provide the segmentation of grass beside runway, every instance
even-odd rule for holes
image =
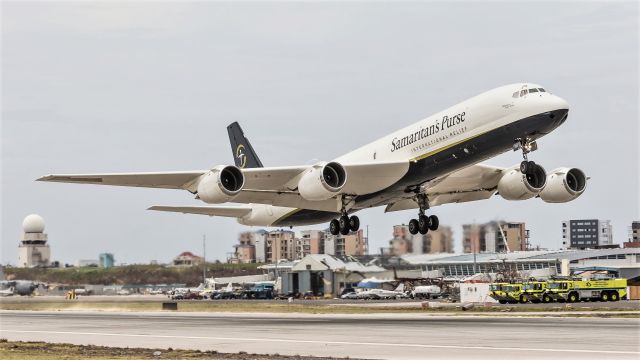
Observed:
[[[0,358],[6,360],[21,360],[25,359],[42,360],[73,360],[90,358],[96,360],[119,359],[117,360],[158,359],[222,359],[245,360],[286,360],[290,359],[303,360],[328,360],[337,358],[298,356],[264,355],[250,354],[242,352],[234,354],[211,351],[134,348],[123,348],[86,345],[59,344],[40,342],[30,342],[8,341],[0,338]],[[155,351],[160,351],[160,355],[154,355]]]
[[[270,302],[205,301],[178,301],[178,312],[212,312],[255,313],[295,313],[318,314],[359,314],[382,313],[450,313],[467,315],[471,314],[522,313],[559,313],[577,316],[602,316],[602,312],[608,316],[623,317],[640,317],[640,308],[623,308],[609,307],[605,305],[583,306],[579,303],[573,304],[559,304],[553,307],[527,306],[494,305],[488,306],[477,305],[464,310],[460,304],[444,304],[433,307],[422,308],[419,303],[403,304],[386,303],[346,304],[318,304],[290,303],[274,301]],[[76,300],[42,301],[32,300],[21,302],[14,301],[0,302],[0,310],[43,311],[116,311],[147,312],[161,311],[161,303],[153,301],[101,302],[84,302]]]

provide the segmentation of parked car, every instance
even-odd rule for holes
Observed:
[[[184,299],[189,300],[199,300],[203,299],[203,296],[196,292],[188,292],[184,297]]]
[[[244,292],[244,297],[248,299],[273,299],[275,293],[273,284],[257,284]]]
[[[340,296],[341,299],[358,299],[357,293],[355,292],[347,292],[349,293],[345,293]]]
[[[198,294],[200,295],[202,299],[213,299],[214,297],[217,293],[217,291],[213,289],[206,289],[202,291]]]

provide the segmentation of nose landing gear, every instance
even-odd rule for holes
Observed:
[[[527,137],[523,139],[521,138],[516,138],[513,147],[513,151],[522,150],[523,160],[520,165],[520,172],[523,174],[528,175],[532,174],[535,168],[535,162],[528,160],[527,154],[533,151],[537,150],[537,145],[536,141],[531,139]]]
[[[423,194],[417,194],[417,201],[420,207],[418,219],[411,219],[409,222],[409,232],[414,235],[418,233],[423,234],[427,234],[429,230],[434,231],[438,229],[439,225],[439,221],[438,217],[434,215],[428,216],[424,214],[425,210],[429,208],[427,196]]]

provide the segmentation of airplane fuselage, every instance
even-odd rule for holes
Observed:
[[[549,133],[566,120],[569,108],[568,103],[559,97],[543,90],[541,86],[527,83],[499,87],[471,98],[379,139],[335,159],[340,164],[409,160],[409,170],[400,180],[387,188],[374,193],[355,197],[350,213],[361,209],[383,205],[392,199],[414,191],[422,184],[438,177],[481,162],[511,149],[516,139],[527,138],[534,140]],[[296,226],[323,223],[335,218],[339,212],[300,209],[259,204],[252,204],[253,210],[246,216],[238,219],[239,223],[246,225],[271,226]],[[520,96],[522,89],[536,89],[536,92],[530,92]]]

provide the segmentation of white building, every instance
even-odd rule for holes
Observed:
[[[255,255],[255,261],[258,263],[266,263],[266,252],[267,236],[268,232],[264,230],[259,230],[254,233]]]
[[[44,233],[45,225],[43,218],[36,214],[30,214],[23,221],[23,235],[18,250],[18,267],[27,267],[50,266],[50,249],[47,243],[48,237],[46,233]]]
[[[78,259],[80,260],[76,260],[75,265],[77,267],[98,267],[99,265],[99,261],[95,259]]]

